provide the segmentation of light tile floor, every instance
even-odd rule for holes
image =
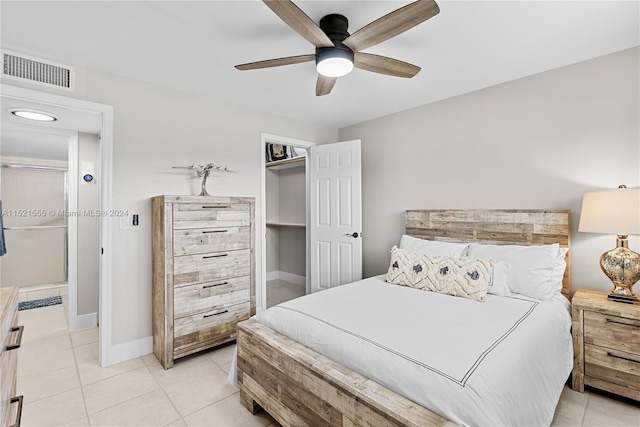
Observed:
[[[18,393],[26,396],[21,426],[249,426],[280,426],[267,414],[263,413],[253,416],[240,405],[237,389],[228,383],[227,376],[235,346],[231,344],[182,359],[171,369],[165,371],[152,354],[104,368],[98,367],[98,328],[69,333],[66,328],[66,310],[64,304],[19,312],[19,321],[25,328],[22,346],[19,351]],[[640,404],[590,391],[579,394],[566,386],[557,408],[553,426],[627,426],[640,427]]]
[[[66,328],[66,309],[63,304],[19,312],[19,324],[26,326],[18,356],[18,394],[24,395],[22,426],[245,426],[279,426],[268,414],[263,413],[253,416],[239,403],[238,390],[228,382],[227,377],[235,346],[231,344],[181,359],[173,368],[165,371],[152,354],[104,368],[98,366],[98,328],[69,333]]]
[[[267,282],[267,307],[271,307],[286,301],[305,295],[306,291],[305,286],[301,286],[293,283],[278,279]]]

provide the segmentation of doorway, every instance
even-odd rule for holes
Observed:
[[[308,157],[308,151],[315,143],[269,134],[262,134],[261,139],[261,183],[262,197],[260,221],[258,228],[262,242],[262,271],[260,285],[257,293],[261,299],[257,306],[262,309],[299,296],[309,293],[309,275],[310,267],[308,253],[309,230],[307,226],[309,222],[308,174],[306,164]],[[274,146],[286,147],[287,152],[274,154],[268,150]]]
[[[38,129],[73,133],[69,144],[77,143],[79,131],[99,136],[99,161],[95,166],[102,176],[100,183],[96,183],[100,189],[100,211],[109,211],[111,207],[111,187],[113,108],[110,106],[7,85],[1,85],[2,117],[3,128],[14,125],[25,126],[10,113],[11,108],[23,108],[51,112],[61,119],[51,124],[33,126]],[[97,323],[99,323],[99,364],[104,367],[117,362],[112,356],[114,352],[111,343],[111,239],[111,223],[105,215],[98,215],[99,229],[99,246],[102,253],[98,258],[99,282],[99,292]],[[73,247],[71,243],[77,238],[77,215],[70,215],[68,219],[69,243],[68,259],[69,263],[69,325],[72,330],[78,327],[71,322],[78,321],[77,301],[78,291],[73,279],[73,272],[77,271],[78,249]],[[79,171],[77,157],[73,166],[73,158],[69,158],[69,184],[78,183]],[[77,206],[73,198],[74,191],[70,189],[68,210],[78,212]]]
[[[95,167],[99,153],[99,140],[98,135],[78,132],[50,130],[27,125],[7,124],[3,129],[0,153],[2,170],[1,192],[5,216],[5,234],[11,250],[1,260],[1,286],[19,287],[20,300],[26,306],[63,303],[68,309],[68,329],[72,331],[96,327],[98,307],[100,232],[99,216],[91,215],[100,210],[100,187],[94,184],[102,177]],[[94,179],[89,182],[77,181],[82,174],[78,169],[89,169]],[[31,268],[35,260],[39,264],[37,269]]]

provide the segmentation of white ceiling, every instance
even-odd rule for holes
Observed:
[[[412,79],[395,78],[359,70],[339,79],[332,93],[323,97],[314,96],[316,73],[313,62],[261,70],[237,71],[234,64],[314,52],[314,47],[286,25],[260,1],[15,1],[1,0],[1,40],[4,48],[77,63],[297,119],[306,120],[339,128],[414,107],[632,47],[640,44],[640,1],[439,1],[441,14],[402,34],[365,51],[388,56],[422,66],[422,71]],[[307,1],[297,0],[296,4],[316,22],[327,13],[340,13],[349,18],[351,32],[410,2],[406,1]]]

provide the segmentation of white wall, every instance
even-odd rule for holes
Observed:
[[[260,212],[260,157],[264,152],[260,142],[260,133],[265,132],[308,140],[325,142],[337,140],[337,131],[321,126],[299,122],[264,113],[217,102],[195,95],[173,91],[106,73],[96,72],[91,75],[96,81],[88,95],[90,100],[114,106],[114,136],[113,207],[140,214],[140,226],[114,232],[113,312],[112,321],[114,345],[151,335],[151,196],[162,194],[188,194],[192,192],[192,182],[183,174],[176,173],[170,166],[210,162],[226,165],[239,173],[212,175],[208,180],[208,192],[213,195],[253,196],[257,199],[256,212]],[[256,276],[261,271],[259,267],[262,248],[256,249]],[[256,284],[262,280],[257,276]]]
[[[101,180],[100,167],[100,148],[98,135],[79,133],[78,138],[78,198],[78,212],[85,212],[77,216],[77,269],[77,316],[98,313],[99,287],[100,235],[100,217],[96,215],[86,214],[86,212],[96,212],[100,209],[100,184]],[[83,175],[89,171],[94,177],[93,181],[88,183],[83,180]],[[92,164],[93,170],[85,169],[88,163]]]
[[[3,78],[3,84],[26,87],[113,106],[114,111],[113,188],[113,209],[126,209],[132,214],[139,214],[140,225],[123,231],[118,228],[118,218],[112,218],[113,226],[112,319],[112,345],[132,343],[151,336],[151,196],[163,194],[198,194],[200,181],[187,179],[188,175],[170,167],[195,163],[214,162],[239,172],[235,174],[213,174],[208,180],[208,191],[213,195],[231,195],[256,197],[256,214],[261,211],[260,188],[260,156],[264,154],[264,147],[260,139],[263,132],[322,143],[337,141],[337,129],[286,118],[221,102],[194,94],[172,90],[167,88],[75,64],[68,64],[76,67],[76,93],[23,85]],[[261,241],[256,235],[256,283],[260,283]],[[46,58],[58,62],[69,63],[56,58]]]
[[[281,222],[306,223],[306,190],[305,167],[301,166],[279,170],[279,213]],[[293,229],[280,229],[279,234],[279,250],[278,257],[279,261],[278,270],[306,278],[306,235],[305,230]]]
[[[615,246],[615,237],[577,232],[583,192],[601,189],[612,189],[623,183],[630,187],[640,187],[639,76],[639,47],[592,60],[543,73],[349,127],[340,130],[340,140],[360,138],[362,142],[364,276],[382,273],[388,268],[389,250],[403,232],[403,212],[408,209],[441,208],[567,208],[572,210],[573,288],[609,290],[611,285],[599,268],[599,255]],[[632,250],[640,251],[639,239],[630,240]]]

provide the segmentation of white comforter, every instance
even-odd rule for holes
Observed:
[[[452,421],[467,425],[543,426],[551,423],[560,394],[572,368],[571,320],[566,298],[544,302],[517,296],[509,297],[488,296],[484,303],[388,284],[382,275],[293,300],[268,309],[254,317],[257,321],[339,362]]]

